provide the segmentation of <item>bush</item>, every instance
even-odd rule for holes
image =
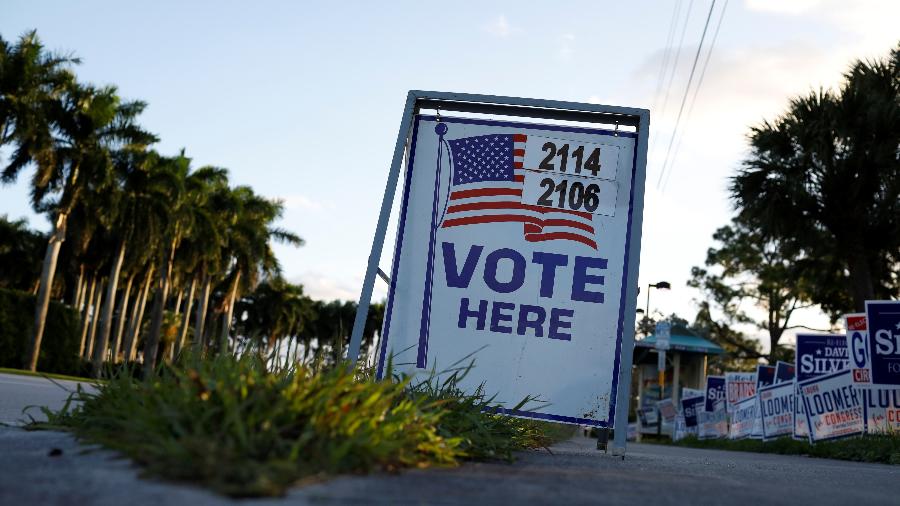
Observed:
[[[821,442],[813,445],[806,441],[800,441],[785,437],[767,442],[752,439],[736,440],[715,439],[701,440],[693,435],[672,444],[686,447],[792,455],[802,455],[814,457],[866,462],[876,462],[888,464],[900,464],[900,435],[892,434],[883,434]]]
[[[46,325],[38,362],[38,370],[43,372],[74,375],[82,373],[82,365],[78,355],[80,341],[79,326],[80,319],[76,310],[57,302],[51,302],[48,311]],[[26,292],[0,288],[0,367],[21,368],[29,348],[33,328],[36,297]]]
[[[351,374],[344,365],[318,373],[306,366],[267,371],[265,359],[251,353],[239,358],[227,355],[202,360],[186,355],[177,364],[160,366],[158,374],[145,380],[137,379],[126,366],[92,393],[79,390],[60,412],[47,412],[49,422],[31,428],[66,429],[90,443],[97,443],[126,454],[156,476],[198,483],[231,496],[280,495],[297,480],[331,474],[419,467],[456,465],[461,459],[511,459],[513,451],[550,444],[539,423],[486,413],[485,397],[461,395],[454,380],[437,387],[410,387],[408,381],[375,381],[362,374]]]

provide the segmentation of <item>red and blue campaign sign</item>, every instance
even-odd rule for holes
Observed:
[[[775,376],[774,383],[793,382],[795,375],[795,368],[794,364],[786,363],[788,362],[778,361],[776,365]]]
[[[687,427],[696,427],[698,424],[698,411],[702,411],[705,399],[703,396],[696,396],[694,397],[685,398],[681,400],[683,416]]]
[[[853,381],[857,386],[867,386],[871,385],[871,367],[870,358],[871,354],[868,346],[866,318],[865,313],[859,314],[848,314],[844,316],[846,327],[846,331],[848,352]]]
[[[784,382],[761,388],[758,393],[759,406],[763,424],[763,440],[768,441],[785,436],[791,436],[793,432],[794,418],[795,387],[793,382]]]
[[[862,390],[854,387],[849,369],[845,368],[837,372],[809,379],[800,383],[799,388],[805,409],[810,443],[859,435],[863,433],[863,399]]]
[[[866,320],[868,332],[868,348],[871,365],[871,385],[900,386],[900,301],[866,301]]]
[[[706,384],[705,405],[704,407],[705,411],[711,413],[716,411],[716,404],[719,402],[725,402],[726,398],[726,382],[724,376],[707,376]]]
[[[761,365],[757,365],[757,391],[761,388],[774,384],[775,378],[775,366],[769,366],[759,364]]]
[[[750,437],[759,417],[757,400],[755,396],[750,396],[739,401],[734,405],[730,414],[729,439],[744,439]]]
[[[462,387],[473,392],[481,385],[511,415],[605,427],[613,421],[623,335],[627,331],[625,309],[629,261],[631,223],[642,212],[634,203],[637,139],[634,133],[553,125],[420,115],[415,117],[405,180],[378,369],[382,377],[389,356],[397,371],[427,377],[432,370],[441,375],[474,361],[474,370],[464,378]],[[538,397],[542,405],[513,409],[525,397]]]
[[[795,363],[797,390],[796,395],[800,397],[799,383],[844,369],[848,364],[848,354],[846,337],[842,335],[822,334],[796,334],[796,346]],[[795,422],[794,437],[802,439],[810,438],[804,404],[799,397],[795,401]]]

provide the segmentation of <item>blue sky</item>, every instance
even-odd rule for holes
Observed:
[[[286,203],[282,224],[308,240],[302,249],[277,248],[288,278],[302,282],[313,297],[357,298],[405,96],[408,89],[428,89],[593,102],[651,108],[651,147],[640,284],[664,280],[673,282],[672,292],[653,292],[652,308],[693,318],[696,294],[684,285],[692,265],[702,264],[714,230],[732,216],[724,187],[743,157],[747,127],[782,111],[790,96],[837,83],[851,58],[883,56],[900,38],[900,2],[730,0],[695,109],[679,130],[682,136],[668,184],[661,192],[656,182],[710,0],[682,0],[681,17],[693,5],[666,109],[655,94],[674,2],[361,2],[206,2],[4,1],[0,7],[0,34],[8,40],[34,27],[50,48],[74,52],[84,60],[77,70],[81,80],[118,85],[123,96],[149,102],[142,124],[162,138],[157,150],[171,154],[184,146],[197,167],[208,164],[229,168],[232,180]],[[0,214],[28,218],[33,227],[47,229],[47,222],[28,208],[26,175],[16,184],[0,187]],[[826,324],[816,311],[807,311],[797,321],[814,326]],[[391,264],[387,248],[381,262],[386,269]],[[378,281],[376,297],[383,297],[385,287]],[[713,24],[724,1],[717,1]]]

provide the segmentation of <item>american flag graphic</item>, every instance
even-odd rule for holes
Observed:
[[[523,134],[493,134],[447,140],[451,150],[454,169],[448,202],[441,228],[448,228],[493,223],[518,222],[523,224],[523,234],[526,241],[537,242],[556,240],[572,241],[584,244],[596,250],[597,245],[594,239],[595,230],[592,221],[592,214],[587,212],[558,209],[526,204],[522,202],[525,172],[523,167],[527,137]]]

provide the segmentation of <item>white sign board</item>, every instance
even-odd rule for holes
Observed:
[[[727,436],[729,432],[726,410],[722,409],[713,412],[703,411],[698,411],[698,437],[701,439],[710,439],[723,438]]]
[[[793,419],[794,413],[795,387],[793,382],[784,382],[761,388],[758,393],[760,411],[763,422],[763,440],[768,441],[783,437],[792,435],[794,424]]]
[[[754,396],[756,392],[756,383],[757,381],[755,372],[726,372],[725,376],[726,396],[726,404],[728,413],[732,413],[739,403]]]
[[[632,331],[625,314],[626,288],[638,282],[627,279],[630,261],[631,222],[643,212],[635,203],[636,134],[554,125],[446,117],[416,116],[413,128],[378,366],[378,377],[384,377],[388,356],[396,370],[422,379],[434,370],[438,375],[474,360],[474,368],[463,380],[462,387],[472,392],[483,383],[485,391],[511,415],[608,428],[613,422],[623,334]],[[526,397],[539,398],[542,405],[512,409]]]
[[[666,321],[661,321],[656,324],[655,331],[655,348],[659,350],[665,351],[670,349],[671,335],[671,324]]]
[[[863,398],[861,390],[853,387],[850,369],[843,370],[801,382],[799,388],[805,408],[810,442],[816,442],[863,434]]]
[[[729,434],[729,439],[742,439],[751,437],[754,426],[758,418],[758,404],[755,395],[741,400],[735,405],[730,415]]]
[[[863,389],[859,389],[863,397],[864,409],[864,425],[866,433],[873,434],[882,434],[887,433],[896,434],[900,433],[900,388],[870,387]]]

